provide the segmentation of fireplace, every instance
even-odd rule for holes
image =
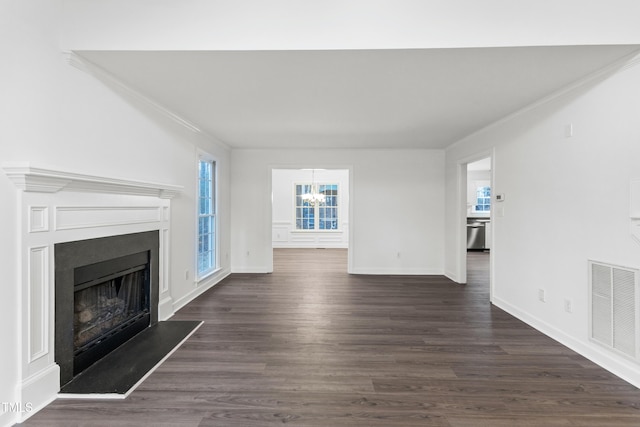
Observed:
[[[55,244],[55,287],[56,291],[55,306],[55,358],[60,367],[60,385],[64,385],[85,369],[149,326],[157,323],[159,242],[157,231],[147,232]]]

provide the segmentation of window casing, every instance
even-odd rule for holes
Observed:
[[[295,199],[295,218],[296,230],[301,231],[312,231],[339,230],[339,208],[338,201],[339,191],[338,184],[316,184],[319,193],[325,194],[325,202],[313,205],[308,201],[303,199],[302,195],[312,191],[312,183],[300,183],[295,185],[294,195]]]
[[[198,200],[197,253],[197,275],[199,279],[203,278],[215,270],[217,266],[216,258],[217,254],[216,221],[216,169],[215,161],[200,157],[198,164]]]

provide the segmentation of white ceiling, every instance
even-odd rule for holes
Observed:
[[[443,148],[509,114],[520,109],[637,50],[640,46],[576,46],[560,47],[304,51],[81,51],[77,54],[107,71],[129,86],[234,148]]]

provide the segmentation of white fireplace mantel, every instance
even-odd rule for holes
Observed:
[[[170,199],[176,196],[184,188],[181,186],[140,181],[120,179],[100,176],[88,175],[39,167],[35,167],[28,163],[4,163],[2,168],[11,181],[20,189],[29,192],[55,193],[61,191],[78,191],[100,193],[125,194],[157,197],[165,199]]]
[[[20,266],[18,276],[20,301],[19,305],[20,355],[18,402],[31,403],[33,411],[22,415],[21,420],[43,407],[55,398],[60,389],[60,371],[55,359],[55,246],[59,243],[158,230],[159,246],[158,320],[165,320],[173,315],[174,303],[169,284],[171,207],[172,198],[184,190],[182,186],[83,174],[22,162],[1,164],[0,168],[14,184],[19,196],[15,199],[18,204],[17,250]]]

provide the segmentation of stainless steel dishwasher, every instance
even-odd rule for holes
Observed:
[[[486,220],[480,220],[476,218],[467,218],[467,250],[485,250],[486,232]]]

